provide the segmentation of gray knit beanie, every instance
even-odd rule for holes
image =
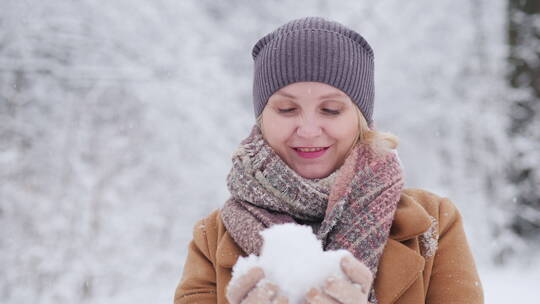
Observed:
[[[306,17],[290,21],[258,40],[251,51],[254,62],[253,98],[255,117],[259,116],[263,110],[269,98],[274,92],[291,83],[302,81],[313,81],[325,83],[335,87],[346,93],[362,112],[369,126],[372,126],[372,118],[374,98],[374,53],[367,41],[358,33],[337,22],[327,20],[321,17]]]

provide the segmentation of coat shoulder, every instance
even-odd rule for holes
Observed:
[[[447,197],[442,196],[430,191],[424,189],[416,188],[407,188],[402,191],[402,195],[407,197],[415,201],[419,205],[431,216],[438,220],[449,215],[456,216],[459,212],[455,204]]]
[[[433,257],[427,263],[432,263],[424,285],[428,286],[425,303],[445,303],[451,298],[453,303],[484,303],[482,287],[473,256],[464,229],[462,215],[454,203],[448,198],[423,189],[408,189],[401,191],[403,195],[413,199],[420,206],[436,221],[435,229],[430,229],[420,235],[419,240],[421,254],[426,258]]]
[[[238,257],[247,255],[236,243],[226,229],[226,228],[221,217],[221,209],[215,209],[205,217],[201,219],[195,224],[194,231],[194,239],[199,239],[201,243],[205,243],[209,253],[209,259],[215,264],[223,267],[230,268],[235,264]]]
[[[198,247],[204,252],[211,261],[215,261],[215,254],[217,247],[217,245],[223,233],[225,232],[219,215],[219,209],[214,209],[211,213],[200,219],[194,224],[193,229],[193,240]]]
[[[197,224],[196,222],[196,227],[207,228],[217,228],[217,225],[220,221],[219,217],[220,211],[220,209],[213,209],[209,214],[202,218],[198,220]]]
[[[215,209],[204,217],[200,219],[195,223],[193,231],[195,237],[204,237],[207,241],[211,243],[216,241],[219,236],[225,232],[223,228],[223,224],[220,217],[220,209]]]

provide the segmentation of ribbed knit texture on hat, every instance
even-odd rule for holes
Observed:
[[[254,63],[253,98],[255,117],[259,116],[263,110],[269,98],[274,92],[291,83],[302,81],[311,81],[322,82],[333,86],[346,93],[360,109],[369,125],[371,125],[372,119],[374,96],[374,57],[373,50],[365,39],[358,33],[337,22],[327,20],[321,17],[305,17],[288,22],[260,39],[253,47],[252,52]]]

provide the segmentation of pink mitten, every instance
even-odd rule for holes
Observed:
[[[276,285],[269,282],[256,286],[264,277],[264,271],[259,267],[254,267],[235,281],[234,285],[229,285],[227,289],[227,300],[232,304],[288,304],[288,299],[282,295],[277,294],[279,290]]]
[[[310,304],[367,304],[369,291],[374,277],[368,267],[354,257],[346,256],[341,261],[341,267],[344,273],[347,275],[348,279],[343,279],[335,277],[329,277],[326,281],[322,289],[316,288],[312,288],[306,295],[306,302]]]

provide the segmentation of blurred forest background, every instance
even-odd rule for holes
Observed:
[[[225,181],[232,153],[254,122],[251,104],[252,67],[251,48],[258,38],[293,18],[316,15],[334,19],[360,32],[375,49],[376,79],[375,121],[377,128],[394,133],[400,138],[399,153],[404,165],[408,187],[419,187],[450,198],[460,209],[485,288],[487,303],[503,303],[538,292],[532,281],[540,279],[539,252],[540,243],[540,0],[339,1],[275,0],[263,1],[161,0],[71,1],[0,0],[0,269],[0,303],[170,303],[181,273],[194,222],[220,206],[228,197]],[[518,281],[508,285],[508,277]]]

